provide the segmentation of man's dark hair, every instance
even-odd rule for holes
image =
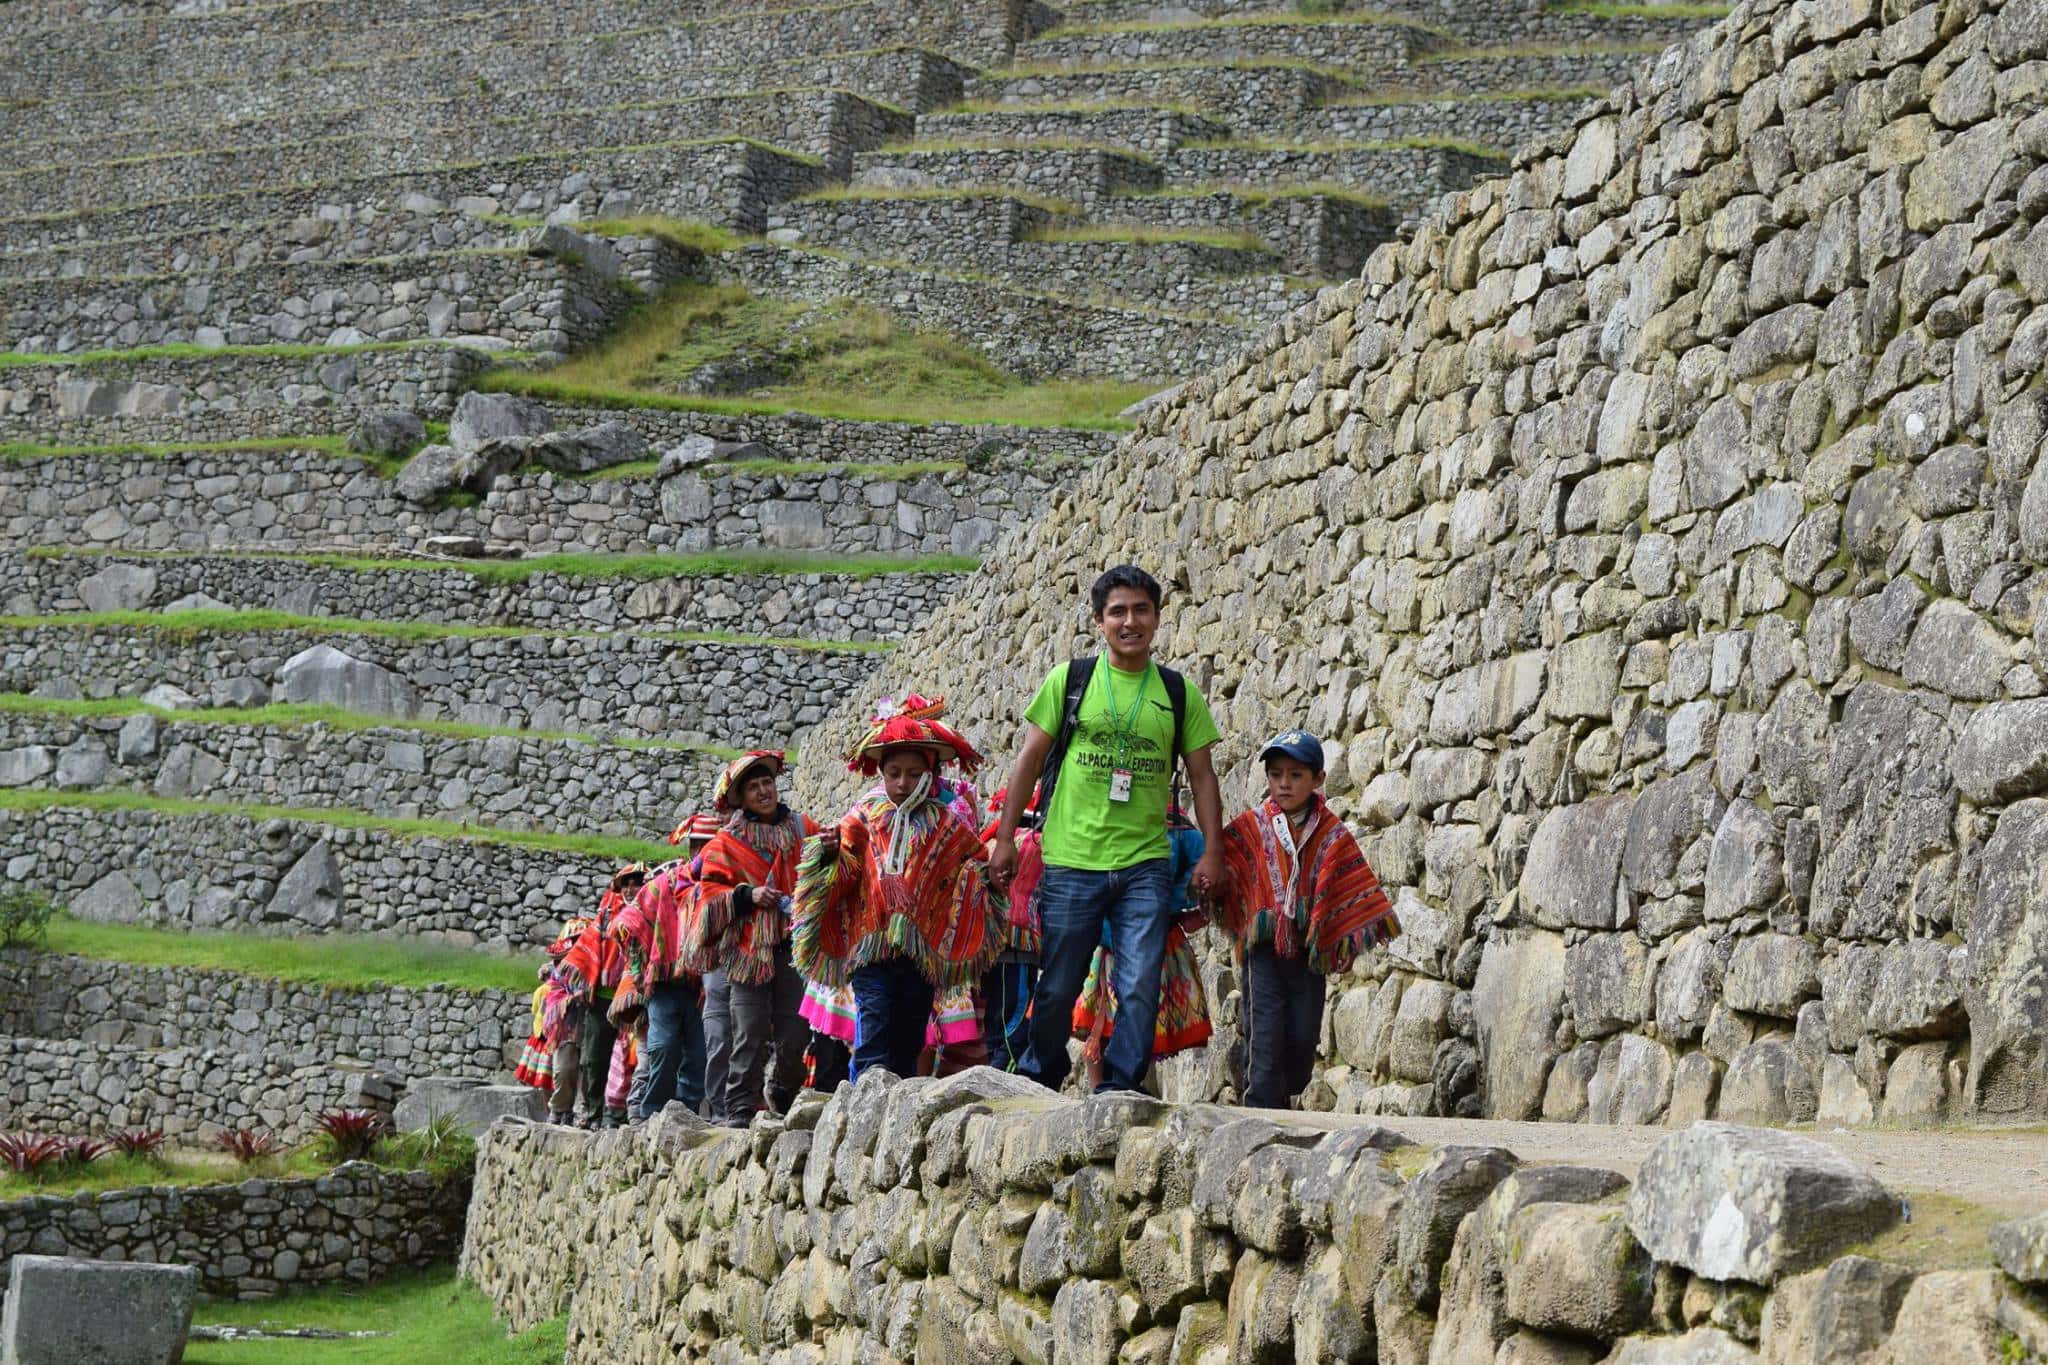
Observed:
[[[1150,599],[1156,611],[1162,604],[1162,590],[1160,584],[1149,573],[1134,565],[1127,564],[1114,567],[1101,575],[1093,584],[1090,590],[1092,614],[1098,618],[1103,614],[1112,591],[1119,588],[1134,589],[1144,592]]]

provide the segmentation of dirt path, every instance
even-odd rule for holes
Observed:
[[[1797,1130],[1833,1146],[1872,1171],[1887,1186],[1899,1191],[1943,1194],[2013,1215],[2048,1211],[2048,1131],[1957,1128],[1925,1131]],[[1334,1128],[1358,1122],[1375,1122],[1420,1143],[1500,1146],[1528,1161],[1585,1164],[1610,1168],[1631,1176],[1653,1145],[1672,1130],[1661,1127],[1390,1117],[1366,1120],[1333,1115],[1289,1113],[1289,1122],[1313,1121]]]

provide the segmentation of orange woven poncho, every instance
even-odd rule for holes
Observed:
[[[898,813],[886,797],[871,794],[840,819],[838,858],[826,859],[821,841],[807,842],[796,897],[792,941],[794,964],[807,978],[834,988],[846,985],[857,968],[892,957],[907,957],[936,988],[946,989],[973,983],[995,959],[1002,946],[1004,914],[991,906],[983,874],[986,853],[975,831],[949,807],[928,800],[910,812]],[[900,873],[887,870],[884,855],[891,838],[911,838]]]
[[[734,983],[758,985],[774,979],[776,948],[788,938],[789,917],[781,902],[796,889],[798,859],[803,840],[819,828],[810,818],[785,810],[781,819],[773,822],[753,820],[744,811],[735,811],[700,856],[699,874],[682,912],[680,960],[686,970],[700,973],[722,967]],[[758,889],[747,914],[735,914],[734,891],[742,884]]]
[[[1217,921],[1235,938],[1239,956],[1249,947],[1269,940],[1280,958],[1307,958],[1311,967],[1325,976],[1344,972],[1368,942],[1384,943],[1400,932],[1393,908],[1353,836],[1318,793],[1298,846],[1280,831],[1287,817],[1272,800],[1240,815],[1225,828],[1222,841],[1228,881],[1219,898]],[[1297,904],[1306,901],[1306,943],[1295,913]]]

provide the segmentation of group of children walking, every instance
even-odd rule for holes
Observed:
[[[642,1120],[676,1099],[715,1122],[744,1127],[762,1109],[780,1113],[804,1086],[825,1089],[874,1067],[905,1076],[993,1063],[1059,1089],[1076,1039],[1094,1089],[1138,1089],[1154,1060],[1208,1041],[1211,1029],[1192,938],[1208,922],[1229,936],[1247,1009],[1247,1105],[1282,1108],[1309,1083],[1329,975],[1346,970],[1360,951],[1399,932],[1391,907],[1352,835],[1324,801],[1321,743],[1296,729],[1262,747],[1266,800],[1224,825],[1208,750],[1218,737],[1199,692],[1148,658],[1160,600],[1157,583],[1128,565],[1099,579],[1091,598],[1106,655],[1058,667],[1026,714],[1028,739],[987,823],[971,782],[984,759],[944,719],[945,703],[912,696],[884,708],[846,759],[873,786],[828,828],[790,809],[782,796],[783,754],[757,749],[729,763],[716,782],[713,813],[688,817],[670,837],[684,852],[666,866],[621,868],[592,916],[570,920],[547,953],[520,1078],[551,1092],[550,1117],[588,1127]],[[1186,820],[1171,788],[1182,760],[1193,785],[1195,822]]]

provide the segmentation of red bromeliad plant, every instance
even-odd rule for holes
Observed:
[[[277,1154],[282,1150],[282,1144],[273,1133],[266,1130],[246,1129],[226,1129],[215,1138],[218,1145],[241,1164],[249,1164]]]
[[[0,1165],[15,1173],[36,1177],[46,1174],[64,1155],[66,1143],[64,1139],[55,1136],[28,1132],[0,1133]]]
[[[124,1156],[158,1162],[162,1160],[162,1151],[166,1142],[166,1134],[161,1130],[135,1128],[115,1132],[111,1136],[112,1145]]]
[[[317,1120],[336,1161],[350,1161],[367,1157],[379,1137],[385,1132],[389,1121],[383,1113],[371,1109],[336,1109],[323,1112]]]
[[[113,1149],[113,1144],[106,1140],[87,1137],[68,1137],[58,1139],[61,1146],[59,1161],[64,1167],[76,1169],[89,1165]]]

